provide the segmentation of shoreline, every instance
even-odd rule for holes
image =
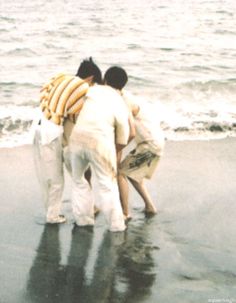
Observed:
[[[216,132],[212,136],[208,134],[205,132],[201,135],[197,135],[190,136],[189,134],[187,135],[181,135],[177,132],[170,135],[166,134],[165,139],[166,137],[166,141],[171,142],[180,142],[187,141],[185,142],[200,141],[211,141],[229,139],[235,139],[236,137],[236,133],[232,133]],[[0,149],[9,148],[17,148],[23,146],[28,146],[32,145],[31,141],[32,141],[29,137],[29,133],[31,132],[27,132],[25,137],[21,139],[17,138],[14,145],[11,141],[11,140],[3,142],[2,143],[0,139]]]

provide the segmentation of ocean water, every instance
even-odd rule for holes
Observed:
[[[0,146],[11,146],[29,143],[30,126],[39,103],[39,91],[42,84],[58,72],[75,73],[81,61],[85,58],[92,56],[103,72],[112,65],[119,65],[125,68],[129,76],[129,82],[127,86],[129,90],[151,102],[159,103],[163,130],[167,139],[179,140],[186,139],[209,139],[236,135],[236,68],[235,64],[236,52],[236,2],[232,0],[129,0],[125,1],[93,0],[53,0],[49,1],[41,0],[10,0],[6,1],[0,0]]]

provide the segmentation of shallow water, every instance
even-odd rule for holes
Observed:
[[[28,131],[38,103],[39,90],[42,84],[58,72],[75,73],[81,60],[92,55],[103,72],[111,65],[118,64],[126,68],[129,75],[128,89],[150,101],[160,103],[160,111],[164,129],[168,138],[180,140],[184,137],[193,139],[231,136],[235,136],[235,114],[236,110],[235,99],[236,88],[235,65],[236,46],[234,42],[236,33],[236,3],[232,0],[220,1],[193,0],[147,1],[142,0],[136,1],[101,1],[64,1],[54,0],[46,2],[42,0],[30,1],[9,0],[1,3],[0,22],[1,57],[0,66],[1,87],[0,94],[0,146],[22,144],[27,141]]]

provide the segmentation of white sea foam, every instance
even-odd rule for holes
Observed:
[[[111,65],[122,65],[127,71],[129,76],[128,89],[152,102],[161,102],[163,107],[161,118],[167,138],[180,139],[184,137],[189,139],[210,138],[235,135],[236,91],[236,82],[234,66],[236,47],[232,42],[236,34],[235,3],[229,0],[223,2],[219,0],[207,1],[200,0],[188,1],[183,0],[177,1],[125,1],[117,0],[112,8],[109,0],[95,3],[91,0],[71,1],[63,1],[55,0],[47,2],[40,0],[33,1],[26,0],[22,3],[10,0],[2,3],[0,20],[2,25],[0,30],[1,48],[0,53],[1,57],[0,66],[1,79],[0,102],[0,146],[12,141],[12,144],[23,143],[33,117],[41,85],[58,72],[75,73],[82,59],[93,56],[103,72]]]

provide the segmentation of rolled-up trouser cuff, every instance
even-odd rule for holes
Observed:
[[[90,225],[90,226],[92,225],[93,226],[95,222],[94,220],[95,219],[87,216],[78,216],[75,218],[76,224],[76,225],[81,226],[85,226]]]
[[[113,232],[125,231],[126,227],[124,220],[124,217],[122,213],[117,210],[113,210],[111,213],[109,225],[109,230]]]

